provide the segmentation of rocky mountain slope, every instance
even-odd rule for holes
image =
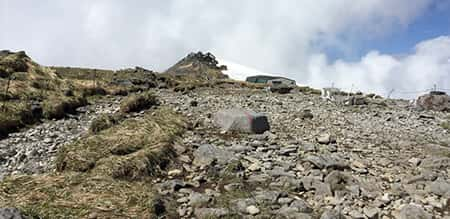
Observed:
[[[219,62],[216,60],[215,56],[210,53],[203,54],[201,51],[196,53],[191,53],[164,72],[165,73],[175,77],[188,79],[193,80],[203,80],[224,79],[229,77],[221,72],[226,69],[226,66],[218,66]]]
[[[194,71],[187,76],[195,79],[194,85],[183,91],[158,86],[146,88],[158,98],[158,104],[152,102],[151,107],[129,108],[134,110],[123,110],[124,105],[146,106],[135,102],[140,98],[109,95],[92,102],[89,106],[78,109],[78,114],[61,120],[44,122],[0,141],[0,171],[5,175],[0,185],[0,207],[10,207],[0,210],[0,217],[4,214],[49,218],[306,218],[450,218],[450,113],[442,111],[418,111],[405,100],[374,99],[367,96],[348,94],[351,100],[340,103],[322,99],[314,89],[297,88],[288,94],[273,93],[254,85],[218,79],[210,82],[207,77],[195,76],[200,72]],[[214,122],[215,114],[221,110],[238,108],[265,114],[271,129],[261,134],[221,130]],[[115,118],[96,133],[88,130],[105,115]],[[192,80],[178,80],[178,85],[189,86]],[[198,80],[209,86],[198,86]]]

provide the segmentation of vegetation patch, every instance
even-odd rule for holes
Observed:
[[[159,218],[164,217],[171,218],[175,215],[167,215],[175,211],[161,199],[153,189],[151,181],[152,177],[162,171],[175,155],[172,145],[176,138],[181,135],[186,127],[186,123],[181,116],[166,108],[161,108],[146,114],[143,118],[128,119],[109,128],[87,137],[73,144],[66,145],[58,155],[56,163],[58,171],[54,174],[47,174],[35,176],[18,176],[8,177],[0,183],[0,207],[13,206],[18,208],[25,214],[33,218]]]
[[[23,52],[0,51],[0,109],[1,111],[0,138],[6,137],[10,133],[17,131],[26,125],[40,121],[41,118],[56,119],[62,118],[68,113],[74,113],[76,108],[87,104],[86,100],[80,97],[83,86],[78,86],[71,81],[65,80],[58,76],[54,70],[50,68],[41,66],[36,63]]]
[[[4,138],[10,133],[14,132],[23,127],[34,122],[39,118],[40,118],[40,114],[36,115],[37,112],[33,112],[32,106],[23,102],[16,101],[14,102],[8,102],[0,103],[0,138]]]
[[[92,121],[92,122],[89,128],[90,133],[96,134],[103,130],[105,130],[117,124],[122,120],[121,116],[117,115],[106,114],[102,114]]]
[[[169,110],[162,108],[144,116],[144,118],[126,120],[119,124],[94,135],[88,137],[63,148],[57,158],[57,169],[60,171],[68,171],[87,172],[92,170],[98,174],[111,176],[116,178],[131,179],[138,179],[155,175],[173,155],[171,144],[175,137],[181,134],[186,126],[186,122],[178,115]]]
[[[86,97],[99,95],[102,96],[107,95],[108,93],[104,88],[95,86],[96,87],[85,87],[81,89],[81,96]]]
[[[153,93],[149,92],[143,92],[145,93],[131,95],[131,96],[127,98],[121,103],[120,110],[121,112],[126,113],[134,112],[138,112],[142,110],[148,109],[153,106],[158,105],[158,101],[156,96]]]
[[[63,118],[68,114],[72,114],[76,112],[76,108],[86,105],[87,105],[87,100],[83,97],[72,97],[60,96],[56,96],[50,98],[43,101],[43,116],[47,119],[59,119]]]
[[[30,176],[18,176],[5,179],[0,185],[0,206],[14,206],[18,208],[25,214],[33,218],[84,218],[96,216],[96,218],[149,218],[152,216],[151,207],[154,192],[149,182],[141,181],[137,181],[133,182],[116,180],[112,178],[108,177],[82,173],[65,173],[65,174]]]

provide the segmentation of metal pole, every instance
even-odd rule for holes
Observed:
[[[396,89],[390,89],[392,90],[388,93],[388,97],[387,97],[389,100],[392,94],[395,90]]]
[[[93,82],[94,90],[95,90],[97,86],[96,77],[96,69],[94,69],[94,73]]]

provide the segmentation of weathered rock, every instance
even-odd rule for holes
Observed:
[[[256,191],[254,197],[257,203],[273,204],[277,202],[277,201],[280,196],[280,192],[276,191]]]
[[[238,212],[245,213],[247,213],[247,207],[256,204],[256,201],[253,199],[248,198],[244,199],[237,199],[231,202],[235,204],[235,206]]]
[[[296,212],[308,213],[312,213],[313,209],[310,207],[308,203],[301,199],[296,199],[291,203],[289,207],[294,208],[298,211]]]
[[[336,137],[332,135],[328,134],[321,134],[321,135],[317,137],[317,142],[321,144],[325,144],[336,143]]]
[[[355,219],[361,219],[365,218],[364,214],[363,214],[358,210],[354,210],[356,209],[352,210],[349,212],[349,214],[350,216]]]
[[[326,176],[324,180],[326,182],[325,183],[329,184],[332,192],[336,191],[337,190],[342,190],[347,187],[345,186],[352,185],[353,183],[352,177],[348,174],[338,171],[332,171],[331,173]]]
[[[369,207],[367,207],[363,209],[364,214],[370,219],[374,219],[379,217],[379,212],[381,211],[377,208]]]
[[[208,144],[204,144],[199,147],[195,152],[194,150],[194,159],[193,164],[197,166],[206,166],[210,165],[214,162],[217,162],[219,164],[224,165],[235,159],[236,159],[232,152],[220,148],[214,145]]]
[[[168,171],[168,175],[170,176],[174,176],[172,177],[177,176],[178,176],[182,174],[183,172],[182,170],[178,169],[175,169]]]
[[[280,215],[284,217],[284,218],[291,219],[311,219],[312,217],[308,214],[303,213],[299,212],[297,208],[289,207],[288,207],[285,206],[277,210],[277,215]]]
[[[438,180],[433,182],[432,182],[427,185],[426,188],[427,191],[436,195],[443,196],[447,197],[445,198],[450,198],[450,183],[446,182],[442,180]]]
[[[337,211],[335,210],[325,210],[322,214],[320,218],[321,219],[344,219],[345,217]]]
[[[189,199],[189,205],[193,207],[203,207],[207,205],[211,200],[211,197],[207,195],[195,192],[194,192],[190,194]]]
[[[425,159],[421,162],[420,167],[424,168],[435,169],[449,168],[450,166],[450,158],[446,157],[431,157]]]
[[[256,206],[253,205],[249,205],[251,206],[246,207],[246,212],[251,215],[256,215],[260,213],[259,207],[258,209]]]
[[[323,154],[319,155],[311,155],[307,156],[304,160],[311,163],[315,166],[320,169],[326,168],[343,169],[348,168],[348,163],[344,160],[334,155],[328,155]]]
[[[236,131],[240,132],[261,134],[270,129],[270,127],[267,116],[263,114],[259,113],[255,113],[255,112],[242,109],[235,108],[235,109],[224,110],[217,112],[214,116],[214,123],[224,131]]]
[[[409,204],[410,205],[405,205],[401,210],[400,212],[399,219],[431,219],[432,217],[425,211],[420,206]]]
[[[23,219],[25,218],[18,209],[14,208],[0,208],[0,219]]]
[[[368,99],[367,101],[366,97],[362,96],[353,96],[349,98],[345,101],[346,106],[347,105],[367,105],[368,103]]]
[[[282,94],[286,94],[290,93],[293,88],[294,87],[288,86],[271,86],[270,89],[271,92],[276,93]]]
[[[311,110],[310,109],[306,109],[304,110],[299,114],[299,118],[304,119],[313,119],[314,117],[314,116]]]
[[[416,104],[417,108],[421,110],[429,110],[442,111],[446,111],[450,110],[450,96],[443,92],[430,92],[432,93],[421,96],[417,99]]]
[[[197,208],[196,207],[194,215],[195,213],[196,218],[201,219],[215,218],[219,218],[224,217],[230,214],[229,210],[228,210],[225,208]]]
[[[183,181],[178,179],[176,179],[172,180],[166,181],[156,186],[159,191],[162,192],[168,191],[169,192],[174,192],[180,190],[181,188],[185,188],[187,185],[188,184]]]
[[[333,195],[332,190],[329,184],[324,183],[320,182],[315,182],[317,183],[313,184],[313,188],[315,189],[315,194],[318,196],[331,196]]]

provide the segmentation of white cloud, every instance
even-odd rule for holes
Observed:
[[[274,76],[274,74],[269,73],[260,71],[260,70],[246,66],[236,63],[218,58],[219,64],[220,65],[225,65],[227,66],[227,70],[222,72],[227,75],[231,78],[235,80],[238,80],[245,81],[247,77],[251,76],[260,75],[269,75]]]
[[[407,65],[408,60],[373,52],[362,58],[360,63],[349,63],[338,61],[330,65],[324,48],[334,48],[348,54],[358,50],[357,45],[364,40],[387,36],[393,31],[405,28],[432,5],[442,8],[446,5],[436,6],[438,0],[318,0],[314,1],[306,0],[245,0],[201,0],[135,1],[131,3],[119,0],[89,0],[71,1],[67,0],[55,1],[0,0],[0,25],[6,33],[0,35],[0,48],[19,50],[25,50],[39,62],[48,65],[88,66],[93,67],[119,68],[137,65],[161,71],[167,68],[189,52],[201,50],[208,51],[226,60],[248,66],[254,66],[264,72],[271,72],[294,78],[302,85],[306,82],[317,83],[330,83],[329,77],[336,78],[336,84],[345,78],[332,75],[330,71],[348,71],[346,77],[357,82],[363,82],[378,90],[389,87],[402,80],[393,80],[393,73],[405,76],[390,69],[400,69],[415,75],[419,72],[406,68],[425,68],[421,65],[437,64],[435,60],[427,60]],[[434,77],[425,77],[429,83]],[[408,78],[421,78],[420,74]],[[418,48],[416,53],[426,53]],[[427,70],[435,69],[428,65]]]
[[[330,64],[324,54],[320,54],[312,56],[309,63],[308,71],[310,75],[310,79],[309,83],[318,87],[328,86],[332,83],[335,83],[337,87],[341,87],[348,90],[353,85],[360,90],[367,92],[375,92],[381,94],[387,94],[391,89],[395,89],[394,97],[413,98],[421,93],[414,91],[422,91],[433,88],[436,83],[438,88],[450,89],[450,48],[450,36],[443,36],[437,38],[428,40],[417,44],[413,53],[400,57],[384,54],[374,51],[367,54],[358,62],[346,62],[338,60]]]

